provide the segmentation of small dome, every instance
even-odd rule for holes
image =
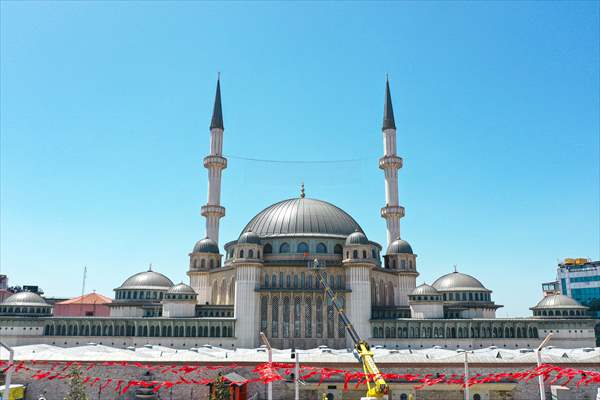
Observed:
[[[426,284],[422,284],[414,289],[411,293],[411,295],[439,295],[439,292],[432,286]]]
[[[345,244],[346,246],[353,245],[367,245],[370,243],[369,242],[366,236],[363,232],[359,231],[355,231],[346,238]]]
[[[472,290],[483,290],[488,291],[479,280],[469,275],[458,272],[457,271],[445,275],[437,279],[432,285],[435,288],[439,291]]]
[[[219,252],[219,248],[217,244],[214,240],[208,238],[204,238],[204,239],[198,241],[195,245],[193,251],[195,253],[213,253],[218,254]]]
[[[165,276],[157,272],[150,270],[138,273],[128,278],[118,289],[157,289],[168,290],[173,286],[173,282]]]
[[[587,309],[587,308],[574,299],[568,296],[560,294],[555,294],[544,297],[534,308],[554,309],[557,308],[576,308]]]
[[[187,294],[196,295],[196,293],[192,287],[182,282],[170,288],[167,292],[169,294]]]
[[[399,238],[397,239],[391,243],[389,245],[386,252],[387,255],[394,254],[413,254],[413,251],[409,243]]]
[[[256,244],[260,245],[261,244],[260,237],[255,233],[251,231],[247,231],[240,235],[237,242],[239,244]]]
[[[35,293],[31,292],[19,292],[8,297],[1,305],[20,306],[49,306],[49,304],[39,295]]]

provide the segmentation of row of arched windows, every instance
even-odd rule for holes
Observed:
[[[535,315],[533,316],[584,316],[585,314],[586,313],[582,310],[534,310],[533,314]]]
[[[146,300],[144,299],[151,300],[162,300],[164,292],[144,290],[117,290],[116,293],[116,299],[119,300]]]
[[[443,300],[456,301],[491,301],[491,297],[489,293],[479,292],[457,292],[455,293],[452,292],[448,293],[443,293]]]
[[[262,288],[277,288],[284,289],[282,288],[295,289],[321,289],[321,288],[317,279],[315,279],[313,284],[313,275],[309,273],[308,276],[303,272],[299,274],[285,274],[280,271],[278,275],[274,273],[271,275],[267,274],[263,275]],[[345,289],[345,276],[342,274],[329,274],[329,286],[333,289]],[[324,272],[325,276],[324,277],[327,282],[327,273]]]
[[[150,337],[233,337],[233,326],[206,326],[208,325],[201,326],[141,325],[137,326],[131,325],[92,325],[60,324],[58,325],[46,325],[44,329],[44,335],[49,336],[127,336]]]
[[[207,265],[208,264],[208,267],[211,269],[215,268],[215,264],[218,268],[218,262],[213,259],[212,258],[208,260],[208,263],[206,259],[203,258],[199,260],[198,259],[194,259],[192,265],[193,269],[197,269],[198,267],[201,269],[205,269]]]
[[[478,328],[458,327],[446,327],[446,330],[442,327],[424,327],[420,328],[416,327],[397,327],[373,327],[373,338],[538,338],[538,329],[535,327],[503,327],[484,327]]]
[[[304,254],[305,253],[309,253],[309,245],[305,242],[300,242],[296,247],[296,253]],[[325,243],[321,242],[316,245],[315,252],[319,254],[324,254],[328,253],[328,249]],[[285,242],[280,244],[279,249],[279,253],[291,253],[291,247],[289,243]],[[273,248],[271,244],[267,243],[264,247],[264,254],[273,254]],[[343,248],[339,243],[334,246],[334,254],[342,254]]]
[[[352,259],[357,259],[361,258],[366,259],[368,254],[367,250],[362,250],[362,253],[357,250],[353,250],[352,253]],[[377,253],[375,249],[371,249],[371,258],[376,259],[377,257]],[[350,257],[350,253],[348,250],[346,253],[346,258],[349,259]],[[363,255],[360,258],[359,255]]]
[[[345,337],[345,325],[338,315],[337,334],[335,328],[335,314],[334,305],[329,301],[324,301],[322,297],[317,297],[313,303],[313,297],[291,296],[280,297],[276,296],[270,299],[271,316],[269,330],[269,296],[262,296],[260,303],[260,323],[261,331],[270,332],[270,336],[274,338],[283,337],[310,338],[314,337],[341,338]],[[340,296],[337,300],[340,306],[344,306],[344,298]]]

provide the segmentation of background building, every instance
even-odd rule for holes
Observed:
[[[78,317],[86,316],[107,317],[110,313],[110,309],[108,305],[112,302],[112,299],[97,293],[94,292],[70,299],[54,303],[53,312],[53,316]]]

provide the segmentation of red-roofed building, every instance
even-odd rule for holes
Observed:
[[[71,299],[55,303],[53,312],[54,316],[64,316],[73,317],[84,316],[107,317],[110,315],[110,310],[108,304],[112,302],[112,299],[94,292]]]

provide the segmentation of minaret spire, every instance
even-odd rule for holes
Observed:
[[[207,204],[202,207],[201,213],[206,219],[206,236],[218,243],[219,235],[219,221],[225,214],[225,208],[220,205],[221,183],[222,170],[227,167],[227,159],[222,156],[223,135],[224,129],[222,113],[220,82],[220,74],[218,75],[213,113],[210,128],[210,154],[204,158],[204,166],[208,171],[208,199]]]
[[[393,109],[391,95],[390,91],[389,80],[386,73],[386,86],[385,101],[384,110],[383,123],[382,130],[389,129],[396,129]]]
[[[400,238],[400,220],[404,215],[404,208],[398,205],[398,169],[402,168],[403,160],[396,153],[396,128],[393,110],[389,80],[386,75],[386,85],[383,124],[382,128],[384,145],[384,155],[379,161],[379,167],[384,171],[385,177],[385,183],[386,205],[381,210],[381,216],[386,220],[388,245],[393,241]]]
[[[213,112],[210,129],[218,128],[224,130],[222,111],[221,97],[220,82],[220,74],[219,72],[218,77]]]

